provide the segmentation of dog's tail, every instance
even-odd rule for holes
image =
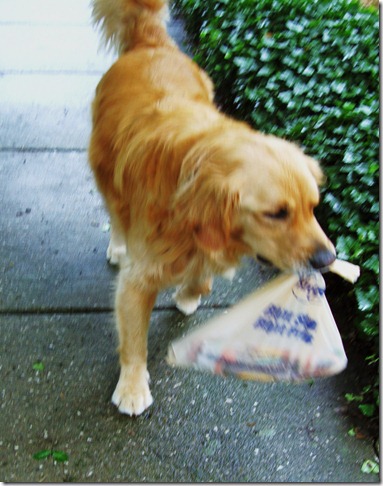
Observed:
[[[166,32],[166,21],[168,18],[168,0],[93,0],[93,10],[92,14],[94,23],[101,26],[105,45],[109,47],[113,46],[117,48],[120,54],[138,46],[155,47],[174,44]]]

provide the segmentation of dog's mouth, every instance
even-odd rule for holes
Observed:
[[[258,254],[256,256],[257,261],[262,264],[266,266],[270,267],[274,266],[272,262],[264,257]]]

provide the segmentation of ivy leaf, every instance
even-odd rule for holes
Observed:
[[[56,461],[59,462],[64,462],[68,460],[68,456],[65,452],[61,451],[44,449],[40,451],[39,451],[31,456],[36,460],[42,460],[51,457]]]
[[[367,311],[371,311],[374,307],[377,302],[376,301],[379,297],[379,293],[377,296],[376,290],[372,287],[373,288],[365,289],[357,288],[356,293],[358,304],[359,309],[364,312]]]
[[[361,468],[361,470],[363,473],[370,474],[379,474],[380,468],[379,469],[379,464],[369,459],[367,460],[365,460]]]
[[[43,371],[45,367],[44,366],[43,362],[39,361],[35,362],[32,366],[32,368],[36,371]]]
[[[363,398],[359,395],[351,394],[346,392],[345,397],[348,402],[358,401],[359,402],[363,400]]]
[[[283,91],[278,94],[278,98],[284,103],[288,103],[293,97],[293,96],[292,92],[288,91]]]
[[[52,455],[52,451],[50,450],[44,449],[32,455],[33,459],[38,460],[42,460],[47,458],[51,456]]]
[[[368,417],[372,417],[374,415],[375,409],[375,405],[373,404],[362,404],[358,406],[364,416]]]
[[[58,462],[64,462],[68,460],[68,456],[65,452],[59,451],[52,451],[52,455],[53,459],[54,459]]]

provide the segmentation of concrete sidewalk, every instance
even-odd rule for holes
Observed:
[[[149,358],[154,404],[145,415],[132,419],[119,414],[109,400],[119,375],[112,307],[116,271],[107,265],[105,254],[108,241],[108,220],[87,165],[86,149],[90,131],[90,105],[96,85],[114,57],[98,52],[98,36],[91,28],[88,0],[0,0],[0,263],[0,322],[1,330],[0,359],[1,393],[0,437],[0,481],[21,482],[378,482],[380,477],[360,472],[364,460],[375,458],[371,442],[347,435],[353,425],[344,413],[344,394],[357,388],[359,362],[349,355],[350,365],[341,375],[309,384],[297,385],[253,383],[171,368],[164,362],[169,341],[237,301],[271,276],[247,260],[231,285],[218,279],[212,294],[194,316],[184,317],[174,309],[170,291],[159,296],[152,318],[149,341]],[[64,463],[51,457],[38,461],[31,456],[42,450],[61,451],[69,456]],[[170,28],[177,40],[182,40],[182,26],[174,21]]]

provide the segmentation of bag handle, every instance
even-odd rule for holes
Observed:
[[[328,268],[330,271],[339,275],[346,280],[352,283],[356,282],[360,275],[360,267],[344,260],[336,259]]]

